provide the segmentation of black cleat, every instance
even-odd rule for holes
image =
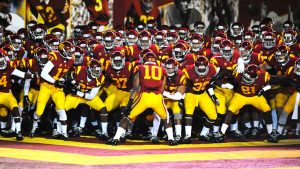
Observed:
[[[192,141],[191,137],[189,137],[185,136],[183,140],[183,144],[191,144],[192,142]]]
[[[182,144],[183,142],[182,137],[178,135],[177,134],[174,138],[174,139],[177,143]]]
[[[272,132],[272,133],[268,135],[268,142],[274,143],[278,143],[278,137],[281,135],[277,132]]]
[[[159,144],[160,142],[159,138],[156,136],[152,136],[150,139],[150,141],[154,144]]]
[[[230,134],[233,138],[240,139],[244,138],[244,135],[238,130],[233,130],[235,131],[231,131]]]
[[[106,143],[110,145],[116,146],[121,142],[119,141],[121,140],[112,138],[110,139],[106,142]]]
[[[60,139],[61,139],[65,141],[67,141],[69,138],[67,133],[64,133],[60,135]]]
[[[22,141],[23,139],[22,133],[20,132],[18,132],[16,136],[16,140],[18,141]]]
[[[218,132],[214,132],[213,135],[213,142],[217,143],[222,142],[223,142],[225,138],[223,137],[225,137],[222,133]]]
[[[207,135],[200,135],[198,139],[201,141],[207,142],[211,142],[212,139]]]
[[[104,133],[101,134],[99,139],[103,141],[105,141],[109,140],[109,137],[107,133],[103,134]]]
[[[296,138],[300,138],[300,130],[296,130],[295,132],[295,136]]]
[[[3,130],[2,133],[4,137],[16,137],[17,135],[17,133],[13,130],[9,129],[7,130]]]
[[[252,135],[252,131],[251,128],[246,128],[248,129],[244,130],[243,135],[247,138],[251,136]]]
[[[51,137],[55,139],[59,139],[60,135],[59,131],[58,133],[56,129],[53,129],[51,136]]]
[[[168,140],[169,147],[170,146],[175,146],[179,144],[174,140]]]
[[[251,137],[257,139],[255,138],[259,138],[260,134],[259,129],[257,128],[253,128],[252,130]]]

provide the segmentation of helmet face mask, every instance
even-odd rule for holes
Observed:
[[[167,76],[170,78],[174,77],[177,73],[178,71],[178,65],[176,60],[172,58],[171,58],[167,60],[165,66],[167,72]]]
[[[120,70],[124,68],[125,64],[125,58],[124,58],[120,56],[115,56],[115,57],[111,59],[111,64],[112,68],[116,70]]]
[[[46,63],[47,63],[49,59],[48,58],[48,51],[44,48],[40,48],[35,55],[34,55],[39,65],[39,66],[44,67]]]
[[[162,34],[158,34],[154,36],[154,43],[160,48],[164,47],[166,43],[166,39],[165,36],[161,35]]]
[[[205,27],[206,29],[205,25],[198,25],[194,27],[194,31],[195,33],[200,35],[203,36],[205,32]]]
[[[283,64],[287,62],[288,60],[288,53],[284,53],[280,51],[276,51],[278,52],[275,52],[275,57],[276,61],[280,64]]]
[[[230,47],[226,47],[220,50],[220,52],[221,56],[227,60],[231,59],[233,55],[233,49],[230,48]]]
[[[126,39],[127,45],[132,46],[135,44],[136,44],[137,40],[138,40],[137,36],[133,35],[134,34],[129,34]]]
[[[290,32],[285,32],[283,36],[283,40],[285,45],[290,46],[294,45],[297,41],[296,38],[295,34],[297,33],[293,34],[295,32],[293,31],[288,31]]]
[[[88,65],[87,71],[90,77],[95,79],[100,77],[102,73],[102,69],[99,62],[95,60],[91,60]]]
[[[178,48],[176,46],[172,52],[174,58],[178,61],[179,61],[179,62],[184,60],[186,55],[186,51],[181,49],[182,48]]]
[[[151,41],[149,37],[141,37],[140,39],[139,37],[138,43],[141,49],[146,49],[150,47]]]
[[[259,70],[258,66],[254,64],[249,64],[251,65],[248,65],[245,71],[242,76],[242,81],[246,84],[253,84],[257,78],[258,76],[258,70]]]
[[[240,57],[245,61],[250,61],[252,51],[250,51],[242,47],[240,49],[239,47]]]
[[[262,39],[262,43],[263,47],[267,49],[271,49],[271,48],[275,47],[276,43],[276,39],[274,34],[271,32],[266,32],[265,34],[264,32]]]
[[[74,64],[76,65],[80,65],[83,61],[83,55],[79,52],[74,52]]]
[[[57,52],[58,50],[59,45],[59,41],[53,41],[53,42],[49,44],[49,49],[54,52]]]
[[[114,47],[115,43],[115,39],[113,39],[110,37],[106,37],[103,39],[103,43],[106,49],[112,49]]]
[[[34,39],[36,40],[40,40],[44,39],[46,33],[45,30],[40,27],[38,27],[34,29],[32,34]]]
[[[4,56],[3,55],[2,53],[0,56],[0,70],[2,70],[6,69],[7,65],[7,62]]]
[[[248,73],[244,72],[242,77],[242,81],[247,84],[253,84],[256,78],[252,78]]]
[[[193,52],[197,52],[201,50],[203,46],[203,42],[199,41],[201,40],[196,39],[192,39],[191,44],[191,48]]]
[[[300,61],[299,60],[295,63],[294,68],[294,73],[298,76],[300,76]]]
[[[200,55],[195,62],[195,66],[194,68],[195,72],[198,76],[203,77],[207,75],[209,70],[208,61],[208,60],[205,56],[201,55]]]
[[[19,51],[21,49],[22,45],[22,40],[20,39],[14,39],[11,43],[14,51]]]
[[[59,48],[59,52],[63,58],[64,59],[71,59],[73,56],[74,51],[75,53],[75,49],[71,43],[67,41],[63,41],[65,42],[60,43],[59,47],[57,48]]]

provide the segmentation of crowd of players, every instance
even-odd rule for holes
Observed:
[[[251,26],[251,30],[245,30],[243,25],[237,22],[230,25],[218,24],[213,34],[205,34],[206,27],[203,22],[196,22],[192,30],[187,27],[165,26],[157,26],[155,20],[149,20],[146,25],[141,24],[136,27],[129,25],[116,27],[112,30],[101,32],[95,23],[74,27],[72,39],[66,39],[65,34],[60,28],[54,28],[49,33],[44,25],[31,21],[15,34],[0,27],[0,105],[1,135],[7,137],[15,136],[17,140],[22,141],[21,123],[28,119],[25,115],[31,117],[32,125],[29,135],[33,138],[40,133],[41,117],[45,114],[50,114],[52,137],[66,140],[70,136],[81,136],[88,122],[97,138],[115,146],[141,130],[132,131],[143,124],[146,136],[152,143],[160,143],[159,133],[168,140],[169,145],[191,144],[196,131],[198,139],[207,142],[222,142],[229,127],[230,135],[235,138],[259,137],[266,129],[268,142],[278,142],[291,129],[296,137],[300,137],[300,124],[298,114],[300,71],[300,61],[298,61],[300,45],[297,33],[292,22],[288,20],[283,24],[283,32],[272,31],[272,19],[266,18],[258,25]],[[292,118],[291,123],[286,127],[287,121]],[[201,128],[200,133],[193,128]]]

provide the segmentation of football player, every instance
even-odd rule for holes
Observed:
[[[165,107],[162,94],[165,87],[166,81],[166,70],[161,67],[156,65],[156,60],[157,56],[153,53],[149,52],[144,57],[144,65],[139,65],[136,69],[134,77],[133,88],[131,92],[130,98],[124,112],[126,116],[121,121],[117,131],[114,137],[109,140],[109,144],[115,145],[119,144],[121,135],[124,135],[127,128],[130,120],[134,121],[138,116],[148,108],[152,108],[161,118],[164,124],[166,132],[168,137],[168,141],[170,146],[177,145],[177,143],[173,137],[173,131],[171,121],[169,120],[168,113]]]
[[[181,71],[182,70],[195,63],[196,56],[190,53],[188,53],[188,48],[186,44],[179,42],[173,47],[172,53],[172,57],[177,61],[178,61],[178,67]]]
[[[214,83],[212,82],[214,77],[218,72],[218,70],[213,64],[209,63],[208,59],[202,55],[197,58],[194,65],[191,65],[187,68],[183,70],[185,74],[187,81],[187,89],[186,94],[184,99],[185,113],[186,114],[185,119],[185,136],[183,140],[184,143],[188,144],[192,143],[191,142],[192,120],[195,107],[199,106],[202,111],[206,114],[206,120],[200,134],[199,139],[205,141],[210,141],[210,137],[208,135],[210,129],[216,119],[217,119],[216,104],[220,104],[218,100],[214,93],[213,87],[209,84]]]
[[[41,75],[42,81],[40,87],[40,91],[37,102],[37,106],[36,111],[34,114],[34,120],[35,122],[40,118],[44,111],[46,105],[50,97],[51,97],[56,106],[56,110],[59,116],[58,131],[61,135],[63,139],[68,139],[67,130],[67,117],[66,112],[64,107],[65,99],[65,95],[63,91],[64,84],[65,80],[64,78],[65,74],[67,74],[69,69],[74,65],[74,61],[73,57],[74,49],[73,45],[67,41],[63,41],[59,46],[58,52],[53,52],[49,53],[49,60],[46,64],[42,70]]]

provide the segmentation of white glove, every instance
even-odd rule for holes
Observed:
[[[245,71],[245,67],[244,60],[240,58],[238,60],[238,64],[236,70],[237,73],[243,73]]]
[[[233,89],[234,87],[232,84],[228,83],[224,84],[223,85],[222,83],[221,88],[229,89]]]

